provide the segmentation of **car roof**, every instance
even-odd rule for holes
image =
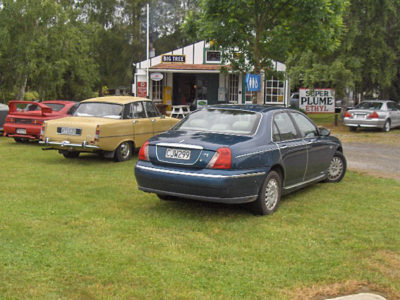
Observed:
[[[77,103],[76,101],[64,100],[47,100],[40,102],[44,104],[49,103],[64,104]]]
[[[388,102],[396,102],[393,100],[378,100],[380,99],[374,100],[370,99],[368,100],[364,100],[360,102],[377,102],[381,103]]]
[[[149,99],[141,97],[125,96],[108,96],[104,97],[99,97],[87,99],[81,102],[104,102],[121,104],[125,104],[136,101],[150,101]]]
[[[286,109],[285,107],[281,106],[269,105],[249,104],[240,105],[234,104],[220,104],[222,105],[218,105],[206,106],[206,108],[212,108],[227,109],[231,109],[247,111],[260,112],[265,112],[273,110],[282,109]]]

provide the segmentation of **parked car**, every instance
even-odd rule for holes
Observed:
[[[67,158],[74,158],[79,156],[80,152],[97,152],[102,154],[108,158],[113,158],[117,161],[122,161],[129,160],[132,156],[133,150],[140,147],[146,140],[153,136],[169,129],[180,120],[173,118],[167,118],[159,113],[156,107],[150,99],[126,96],[112,96],[89,99],[81,102],[74,112],[73,116],[45,122],[42,131],[42,140],[40,143],[46,146],[46,149],[56,149]]]
[[[0,131],[3,131],[3,126],[5,122],[6,118],[7,115],[9,110],[8,105],[2,104],[0,102]]]
[[[299,93],[297,92],[295,92],[291,94],[290,99],[290,106],[295,108],[299,108]]]
[[[379,128],[386,132],[390,131],[392,128],[400,126],[400,105],[394,101],[390,100],[366,100],[357,105],[354,109],[349,110],[345,112],[344,118],[343,122],[345,126],[348,126],[351,131],[355,131],[359,128]]]
[[[135,167],[135,173],[139,189],[143,191],[157,194],[161,200],[170,200],[178,197],[205,201],[227,203],[244,203],[251,202],[257,214],[270,214],[276,210],[282,194],[286,194],[310,184],[322,181],[331,182],[339,182],[344,176],[346,169],[346,162],[341,143],[337,138],[330,136],[330,130],[320,129],[306,116],[299,111],[290,109],[255,105],[220,105],[207,107],[192,113],[170,130],[148,140],[139,151],[139,159]]]
[[[71,101],[52,100],[40,102],[30,101],[15,101],[17,100],[8,102],[9,112],[4,125],[4,136],[11,137],[17,142],[23,142],[31,140],[39,140],[41,128],[44,121],[54,119],[60,118],[72,113],[73,107],[77,102]]]

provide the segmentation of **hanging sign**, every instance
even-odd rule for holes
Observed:
[[[300,88],[299,91],[299,107],[304,110],[308,113],[335,113],[335,90],[330,88],[322,89],[310,89]]]
[[[162,63],[170,63],[174,62],[181,63],[185,63],[186,61],[186,56],[184,55],[162,55]]]
[[[161,81],[163,78],[163,74],[158,72],[156,73],[151,73],[150,78],[154,81]]]
[[[246,90],[249,92],[256,92],[260,91],[261,85],[261,75],[251,74],[247,73],[245,79],[246,86]]]

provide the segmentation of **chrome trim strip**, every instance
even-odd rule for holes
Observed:
[[[225,179],[226,178],[243,178],[266,175],[265,174],[265,172],[245,173],[246,174],[232,175],[223,175],[203,174],[193,173],[189,172],[177,171],[167,170],[150,167],[136,165],[137,168],[146,170],[151,171],[162,173],[178,175],[190,176],[194,177],[213,178]]]
[[[39,141],[39,144],[47,145],[51,145],[63,147],[83,148],[96,149],[101,149],[97,146],[93,145],[88,145],[84,142],[81,144],[75,144],[63,142],[57,142],[43,141]]]
[[[243,157],[255,155],[269,152],[276,150],[280,149],[279,148],[275,148],[273,149],[263,150],[255,152],[239,155],[234,158],[241,158]]]
[[[283,188],[286,190],[300,186],[304,184],[311,183],[309,182],[315,181],[321,179],[326,176],[325,174],[323,175],[321,175],[309,180],[301,182],[302,183],[299,183],[286,187]]]
[[[198,150],[202,150],[205,149],[201,146],[187,144],[173,143],[157,143],[156,146],[169,147],[182,148]]]

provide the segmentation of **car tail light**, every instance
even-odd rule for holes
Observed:
[[[344,115],[344,117],[346,117],[351,118],[352,116],[352,114],[347,111],[346,111]]]
[[[218,149],[210,161],[207,166],[207,168],[218,169],[229,169],[231,168],[232,156],[230,148],[223,147]]]
[[[40,136],[40,140],[43,140],[44,134],[45,132],[46,122],[43,122],[42,126],[41,127]]]
[[[98,125],[97,124],[94,138],[94,142],[98,142],[99,140],[100,130],[100,126]]]
[[[15,119],[11,117],[7,116],[6,118],[6,122],[9,123],[14,123],[15,121]]]
[[[42,125],[43,123],[43,121],[41,120],[33,120],[33,122],[31,123],[38,125]]]
[[[374,112],[368,115],[367,117],[368,119],[379,118],[379,116],[375,110]]]
[[[149,161],[149,143],[147,140],[142,146],[139,151],[139,157],[138,155],[139,160],[148,161]]]

